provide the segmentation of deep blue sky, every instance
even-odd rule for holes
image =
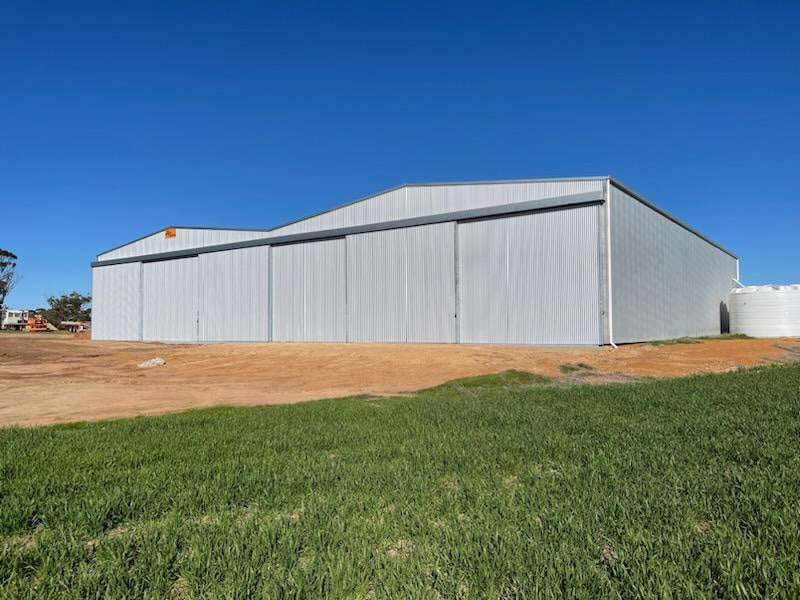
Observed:
[[[0,245],[17,253],[23,278],[8,304],[23,307],[43,305],[48,294],[91,290],[90,261],[101,251],[170,224],[268,227],[404,182],[552,177],[612,174],[741,256],[745,283],[800,282],[800,35],[800,2],[641,3],[385,3],[92,2],[0,1],[0,198],[3,210]]]

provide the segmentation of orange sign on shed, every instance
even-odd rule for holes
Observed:
[[[165,231],[165,238],[172,238],[176,237],[176,228],[167,228]]]

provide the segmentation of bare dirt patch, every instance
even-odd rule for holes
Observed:
[[[297,344],[291,343],[195,345],[175,345],[122,342],[98,342],[65,335],[7,334],[0,335],[0,425],[27,425],[164,413],[192,408],[222,405],[277,404],[351,395],[385,395],[402,393],[438,385],[449,380],[515,369],[554,377],[562,376],[561,365],[591,365],[584,377],[590,381],[621,381],[643,377],[659,377],[731,370],[735,368],[800,359],[800,339],[705,340],[700,343],[666,345],[634,344],[619,347],[573,347],[385,344]],[[155,369],[138,369],[140,362],[162,356],[167,364]]]
[[[409,555],[414,551],[415,545],[412,540],[400,539],[389,546],[387,553],[391,558],[401,558]]]

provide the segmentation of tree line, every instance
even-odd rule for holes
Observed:
[[[49,322],[57,327],[64,321],[91,321],[91,311],[91,296],[81,294],[76,291],[66,294],[48,297],[48,308],[38,308],[33,311],[37,314],[41,314]],[[13,252],[0,248],[0,308],[6,308],[6,300],[20,279],[16,269],[18,258]]]

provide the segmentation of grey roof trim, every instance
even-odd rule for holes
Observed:
[[[270,229],[248,228],[218,227],[183,226],[178,225],[169,225],[139,237],[104,251],[97,254],[97,258],[103,255],[135,243],[171,228],[181,229],[204,230],[221,230],[230,231],[253,232],[270,231]]]
[[[91,263],[92,267],[106,266],[136,262],[148,262],[194,256],[201,254],[235,249],[337,238],[349,235],[454,221],[460,221],[487,218],[496,218],[505,215],[534,212],[592,204],[598,204],[604,201],[603,191],[583,193],[524,202],[466,210],[358,226],[347,227],[314,232],[280,235],[251,240],[138,256],[95,261]]]
[[[635,199],[668,219],[683,228],[730,256],[738,260],[740,258],[727,249],[701,233],[676,217],[653,203],[618,180],[609,176],[610,183]]]

